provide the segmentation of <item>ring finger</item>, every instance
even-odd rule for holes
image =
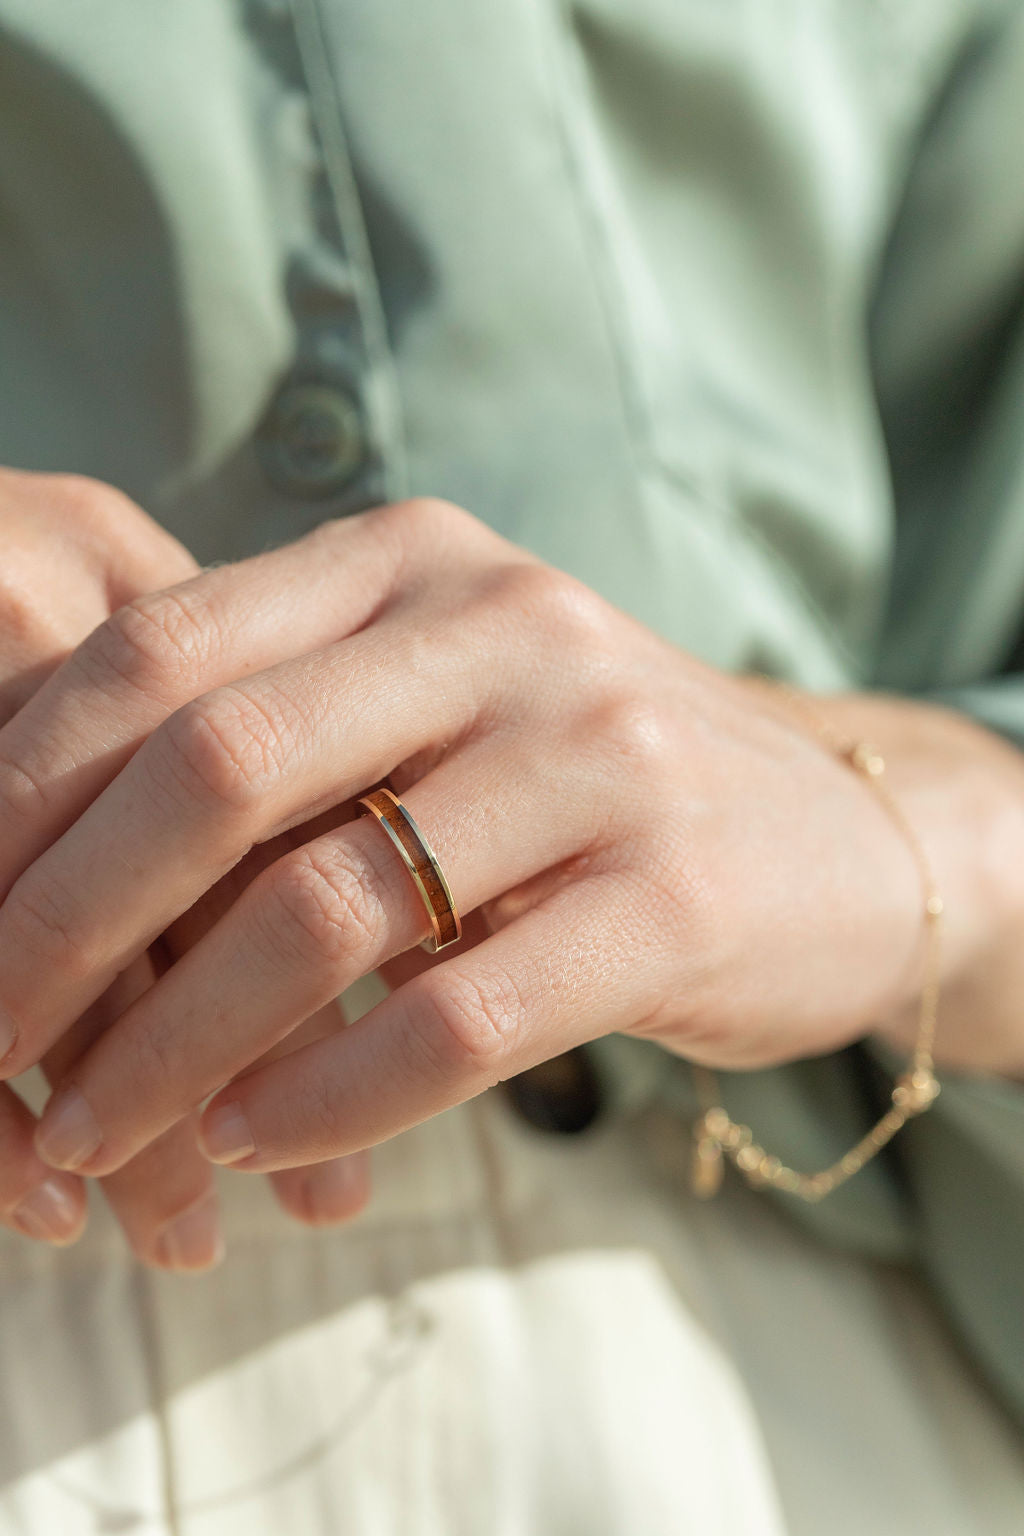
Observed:
[[[52,1165],[103,1174],[112,1171],[361,976],[424,938],[429,926],[420,896],[387,836],[371,817],[364,816],[297,849],[257,875],[225,917],[96,1043],[51,1100],[37,1135],[37,1149]],[[550,795],[544,760],[522,760],[515,771],[495,748],[481,741],[446,759],[404,797],[411,813],[428,834],[460,908],[468,912],[577,855],[594,837],[592,797],[582,793],[563,804]]]
[[[13,1044],[0,1059],[0,1077],[14,1076],[31,1066],[132,960],[235,866],[250,848],[366,789],[405,757],[467,730],[478,705],[456,654],[442,647],[429,681],[416,666],[407,624],[381,624],[347,642],[206,695],[176,714],[142,745],[119,776],[15,884],[0,910],[0,1038],[5,1010]],[[422,707],[427,686],[437,702],[429,712]]]

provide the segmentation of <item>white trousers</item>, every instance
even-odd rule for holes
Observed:
[[[373,1205],[348,1229],[310,1234],[287,1220],[258,1176],[221,1175],[229,1254],[222,1268],[202,1278],[153,1273],[133,1262],[100,1199],[84,1239],[58,1253],[6,1234],[0,1241],[0,1536],[80,1536],[98,1532],[206,1536],[843,1536],[1019,1536],[1024,1529],[1024,1449],[963,1358],[918,1282],[904,1270],[827,1253],[760,1195],[732,1184],[710,1205],[693,1201],[682,1177],[689,1132],[657,1108],[608,1119],[579,1138],[545,1135],[526,1126],[493,1092],[377,1150]]]

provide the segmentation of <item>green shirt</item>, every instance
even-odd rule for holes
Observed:
[[[1024,27],[1018,5],[947,0],[850,6],[849,0],[584,0],[570,8],[548,0],[173,0],[0,0],[0,463],[92,474],[124,488],[209,562],[289,539],[323,519],[408,493],[446,496],[589,584],[671,640],[725,669],[762,669],[816,689],[883,687],[954,703],[1024,744],[1024,177]],[[941,1098],[885,1155],[818,1206],[788,1205],[829,1243],[920,1262],[997,1390],[1024,1422],[1024,1087],[945,1073]],[[801,1166],[821,1167],[853,1141],[886,1100],[883,1053],[857,1047],[815,1062],[727,1078],[727,1105],[774,1151]],[[662,1093],[690,1113],[689,1071],[649,1046],[616,1038],[599,1055],[619,1097]]]

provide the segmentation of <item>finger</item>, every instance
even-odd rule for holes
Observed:
[[[198,565],[180,543],[119,492],[81,477],[41,475],[4,469],[0,471],[0,520],[4,528],[3,562],[0,568],[0,722],[5,723],[20,710],[83,639],[109,616],[112,609],[144,592],[185,580],[198,572]]]
[[[179,1122],[118,1171],[99,1181],[137,1259],[147,1264],[183,1272],[206,1271],[219,1263],[225,1253],[219,1210],[210,1164],[200,1153],[196,1141],[197,1114]],[[269,1179],[284,1210],[304,1224],[324,1226],[353,1218],[369,1199],[369,1154],[273,1173]],[[90,1043],[155,981],[171,961],[164,959],[156,970],[148,953],[115,983],[98,1005],[85,1014],[48,1054],[45,1065],[52,1081],[73,1065]],[[169,956],[186,952],[211,922],[216,909],[227,910],[231,900],[217,887],[177,928],[160,942]],[[332,1003],[295,1031],[281,1049],[319,1039],[339,1028],[344,1020],[339,1007]],[[264,850],[256,850],[257,864]],[[278,842],[292,846],[288,837]],[[31,1150],[31,1127],[27,1134]]]
[[[209,1165],[196,1145],[196,1114],[176,1124],[114,1174],[100,1180],[102,1190],[136,1257],[147,1264],[185,1272],[205,1270],[219,1263],[224,1251],[217,1197]],[[51,1084],[68,1071],[105,1029],[154,984],[159,970],[150,954],[140,957],[58,1042],[43,1063]]]
[[[137,1259],[149,1265],[184,1272],[206,1271],[220,1263],[225,1252],[218,1201],[209,1162],[201,1154],[196,1143],[197,1114],[193,1113],[172,1127],[118,1171],[99,1181]],[[271,1182],[285,1211],[306,1224],[319,1225],[351,1219],[369,1199],[368,1154],[271,1174]],[[45,1064],[51,1079],[70,1068],[92,1041],[154,982],[158,973],[147,954],[119,979],[97,1006],[84,1015],[49,1054]],[[341,1011],[333,1003],[309,1020],[284,1044],[298,1045],[322,1038],[342,1025]],[[33,1123],[26,1133],[30,1149]]]
[[[80,640],[106,615],[101,574],[109,554],[106,548],[93,548],[89,540],[94,531],[86,514],[68,531],[77,548],[69,553],[62,542],[50,552],[54,576],[64,595],[55,610],[50,587],[40,596],[39,548],[23,552],[22,563],[9,557],[2,573],[4,621],[0,631],[0,722],[6,723],[32,696]],[[32,1144],[36,1118],[12,1088],[0,1089],[0,1221],[26,1236],[60,1245],[75,1241],[86,1225],[87,1203],[83,1181],[66,1174],[55,1174],[38,1157]],[[198,568],[179,544],[140,514],[122,519],[118,532],[118,574],[129,583],[180,579]],[[26,476],[4,471],[0,476],[3,492],[43,497],[52,486],[51,477]],[[80,564],[84,578],[64,592],[60,568],[73,560]],[[193,1133],[188,1142],[197,1177],[206,1187],[212,1183],[205,1160],[196,1156]],[[64,1060],[69,1061],[85,1047],[91,1034],[80,1030],[78,1044],[65,1043]]]
[[[271,1172],[268,1177],[278,1201],[287,1214],[309,1226],[333,1225],[350,1219],[363,1209],[370,1197],[370,1161],[368,1153],[361,1152],[348,1157],[325,1160],[310,1167],[302,1166]],[[256,1069],[316,1041],[332,1037],[346,1025],[340,999],[336,999],[321,1009],[252,1065]]]
[[[23,870],[90,804],[159,722],[196,695],[267,667],[287,656],[317,650],[360,628],[387,597],[400,562],[391,522],[376,512],[322,525],[297,543],[233,565],[207,570],[162,592],[147,592],[121,607],[87,637],[0,732],[0,801],[6,833],[0,851],[0,899]]]
[[[311,1166],[285,1167],[267,1175],[279,1205],[289,1216],[309,1227],[333,1226],[358,1216],[370,1197],[370,1153],[353,1151],[352,1157],[328,1158]],[[338,1010],[330,1003],[257,1061],[249,1071],[253,1071],[319,1040],[330,1040],[343,1025]]]
[[[198,1113],[192,1113],[172,1127],[119,1170],[99,1181],[137,1257],[145,1263],[182,1272],[203,1272],[219,1264],[225,1253],[219,1206],[210,1165],[197,1146]],[[271,1174],[269,1182],[286,1213],[307,1225],[326,1225],[352,1218],[369,1198],[368,1153],[307,1168],[288,1169]],[[341,1011],[332,1003],[295,1031],[295,1044],[309,1043],[333,1032],[342,1025]]]
[[[306,1225],[313,1226],[335,1225],[351,1220],[365,1208],[371,1195],[370,1154],[364,1150],[346,1156],[326,1159],[311,1166],[304,1165],[270,1172],[269,1178],[279,1203],[287,1214]]]
[[[6,507],[29,513],[46,532],[41,537],[51,552],[53,572],[74,562],[102,580],[106,593],[108,610],[138,593],[185,579],[199,569],[186,547],[117,488],[84,475],[28,471],[5,466],[0,469],[0,494]],[[73,590],[61,602],[61,612],[79,620],[83,613],[81,590]]]
[[[621,884],[609,873],[566,888],[461,957],[450,959],[404,985],[338,1036],[307,1047],[228,1084],[208,1105],[202,1117],[202,1142],[210,1158],[249,1171],[349,1154],[380,1142],[551,1057],[626,1024],[655,1009],[661,978],[636,974],[635,953],[640,926],[616,919],[622,908]]]
[[[384,960],[423,939],[429,928],[421,898],[391,842],[373,818],[365,816],[290,853],[254,878],[229,913],[96,1043],[55,1097],[37,1134],[37,1149],[53,1165],[109,1172],[322,1006]],[[587,795],[563,807],[542,794],[543,762],[524,764],[517,781],[500,754],[482,744],[441,764],[404,797],[411,813],[426,830],[461,908],[469,911],[554,863],[571,857],[591,833]]]
[[[429,679],[422,675],[424,643],[404,622],[376,625],[346,643],[206,696],[177,713],[144,743],[117,779],[15,883],[0,910],[0,1000],[14,1044],[0,1059],[0,1076],[13,1076],[30,1066],[126,965],[231,869],[253,845],[271,838],[296,819],[315,816],[385,775],[400,759],[467,730],[475,711],[471,676],[453,649],[441,645]],[[437,701],[429,711],[422,706],[426,692]]]
[[[390,992],[437,964],[434,954],[416,947],[401,952],[381,963],[377,969],[378,975]],[[463,930],[460,946],[464,951],[485,939],[496,925],[493,920],[489,921],[481,908],[464,915],[462,924]]]
[[[135,1155],[124,1167],[102,1179],[102,1188],[137,1258],[150,1265],[182,1272],[205,1271],[219,1264],[225,1253],[218,1198],[213,1180],[199,1166],[204,1160],[196,1148],[197,1115],[193,1112]]]
[[[68,1173],[56,1173],[38,1157],[32,1144],[36,1118],[14,1090],[5,1084],[0,1090],[0,1222],[25,1236],[63,1246],[76,1240],[85,1226],[87,1213],[85,1190],[82,1180]]]

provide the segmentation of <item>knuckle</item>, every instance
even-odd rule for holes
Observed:
[[[82,655],[87,665],[91,662],[140,690],[179,689],[200,679],[214,652],[217,636],[203,602],[194,593],[186,596],[184,590],[143,594],[119,608],[83,642]]]
[[[10,825],[15,826],[23,819],[28,823],[31,818],[46,815],[50,809],[50,799],[44,784],[44,773],[0,753],[0,819],[10,816]]]
[[[105,531],[109,530],[111,523],[122,519],[128,514],[138,518],[139,510],[126,494],[106,483],[85,475],[70,473],[59,473],[42,477],[38,488],[49,504],[58,504],[80,524]]]
[[[48,522],[56,520],[71,527],[82,552],[90,548],[97,566],[107,571],[112,546],[121,557],[146,553],[153,568],[153,586],[168,586],[171,580],[187,580],[199,571],[197,563],[181,542],[154,520],[126,493],[114,486],[82,474],[16,472],[4,470],[0,490],[11,490],[25,501],[42,506]]]
[[[395,521],[400,525],[418,533],[425,528],[433,530],[454,528],[463,529],[477,521],[467,512],[453,503],[442,498],[423,496],[393,504],[389,510]]]
[[[600,596],[582,583],[571,579],[558,584],[549,592],[545,608],[545,613],[550,633],[570,652],[581,658],[585,657],[590,668],[606,669],[621,664],[622,647],[621,620],[612,607]]]
[[[6,649],[12,657],[24,658],[26,662],[54,659],[54,652],[64,652],[67,643],[59,614],[37,590],[38,579],[33,580],[33,572],[5,551],[5,564],[0,570],[0,612]]]
[[[523,1025],[524,1010],[522,997],[511,977],[500,971],[482,978],[451,970],[451,964],[424,975],[418,1003],[418,1036],[422,1047],[432,1055],[433,1065],[445,1074],[469,1072],[483,1075],[488,1081],[498,1082]]]
[[[642,693],[615,689],[593,705],[586,723],[587,729],[621,765],[640,775],[649,783],[667,770],[674,752],[669,737],[669,722],[657,701]]]
[[[436,557],[439,551],[461,554],[483,542],[495,541],[498,537],[484,522],[456,504],[437,497],[417,497],[405,501],[391,504],[376,514],[391,532],[403,553],[403,563],[407,564],[412,557]]]
[[[330,856],[309,846],[280,861],[266,873],[270,892],[270,938],[288,965],[325,965],[333,970],[354,956],[375,955],[384,920],[382,906],[374,894],[370,871],[359,868],[356,860],[335,850]]]
[[[372,520],[375,536],[386,541],[392,546],[394,563],[400,568],[404,566],[422,531],[422,520],[417,511],[420,504],[416,499],[388,503],[372,510],[366,516]]]
[[[616,618],[615,612],[603,598],[584,583],[553,566],[541,562],[517,561],[505,566],[499,581],[499,594],[519,617],[529,617],[546,646],[555,643],[577,654],[615,649],[614,631]]]
[[[245,813],[252,810],[280,775],[289,748],[277,723],[236,689],[227,685],[181,707],[165,721],[154,740],[159,773],[168,774],[175,785],[183,789],[190,801]]]

